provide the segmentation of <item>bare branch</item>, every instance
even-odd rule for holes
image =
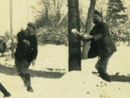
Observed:
[[[32,6],[31,8],[40,13],[44,13],[43,12],[38,10],[34,7]]]

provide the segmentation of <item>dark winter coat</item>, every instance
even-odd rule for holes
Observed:
[[[28,61],[29,62],[30,62],[34,59],[36,59],[38,50],[37,49],[37,39],[35,35],[31,36],[27,36],[29,37],[25,36],[25,32],[23,31],[22,31],[18,33],[17,36],[18,42],[15,54],[15,59],[20,62],[20,61],[24,59]],[[22,41],[24,40],[28,40],[30,42],[30,46],[28,46]]]
[[[90,49],[88,53],[88,58],[93,58],[97,56],[104,57],[109,55],[116,51],[116,48],[111,38],[108,27],[104,22],[100,22],[94,26],[90,33],[90,36],[91,34],[94,38],[91,40]]]

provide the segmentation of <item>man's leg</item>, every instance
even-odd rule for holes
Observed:
[[[33,90],[31,86],[31,82],[30,75],[31,74],[27,73],[25,75],[25,82],[27,87],[27,91],[33,92]]]
[[[1,83],[0,84],[0,90],[4,95],[4,97],[10,97],[11,95]]]
[[[33,90],[31,86],[30,77],[30,73],[29,75],[28,70],[30,63],[26,60],[22,60],[21,62],[17,62],[16,60],[16,67],[19,74],[24,83],[27,88],[27,91],[33,92]]]
[[[97,63],[96,66],[95,66],[99,73],[100,77],[104,79],[105,80],[110,82],[110,80],[109,76],[106,71],[108,63],[109,60],[112,55],[108,55],[110,56],[102,57],[99,58]]]
[[[27,87],[27,91],[33,92],[33,90],[31,86],[31,82],[30,75],[28,71],[28,69],[30,65],[30,63],[26,60],[24,60],[23,63],[24,67],[22,72],[24,73],[25,79],[25,83]]]
[[[23,73],[19,73],[19,75],[23,81],[23,82],[26,87],[25,78],[25,74]]]
[[[26,85],[25,82],[25,74],[23,72],[23,61],[19,62],[15,60],[15,65],[18,73],[22,80],[23,80],[24,84],[25,85]]]

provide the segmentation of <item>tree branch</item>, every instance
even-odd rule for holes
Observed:
[[[31,8],[40,13],[44,13],[43,12],[38,10],[34,7],[32,6]]]

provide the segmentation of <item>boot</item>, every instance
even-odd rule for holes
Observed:
[[[33,92],[33,87],[32,89],[30,81],[26,81],[27,89],[27,91],[32,92]]]
[[[10,97],[11,95],[0,82],[0,89],[1,91],[4,95],[4,97]]]
[[[27,91],[32,92],[33,92],[33,88],[31,86],[30,74],[28,73],[26,74],[25,75],[25,82],[27,87]]]
[[[109,75],[104,71],[102,71],[104,70],[100,68],[99,70],[98,68],[98,72],[101,78],[109,82],[111,82]]]

